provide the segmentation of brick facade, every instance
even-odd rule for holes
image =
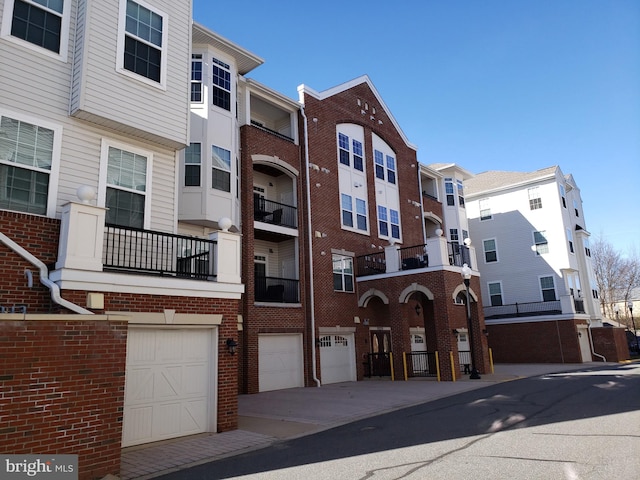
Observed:
[[[428,351],[439,351],[443,379],[452,380],[449,352],[453,352],[457,368],[457,346],[453,328],[466,326],[466,309],[453,303],[452,292],[463,283],[459,272],[442,270],[416,274],[404,273],[376,280],[361,277],[356,283],[354,293],[334,291],[332,253],[342,251],[356,256],[382,252],[389,242],[378,237],[374,162],[373,135],[380,137],[393,149],[396,157],[396,183],[399,193],[402,246],[423,245],[424,239],[422,211],[414,202],[420,202],[419,167],[415,149],[407,144],[367,81],[320,100],[307,92],[304,99],[305,113],[308,119],[308,139],[309,161],[320,168],[308,170],[311,193],[312,230],[321,234],[313,237],[313,261],[316,328],[356,328],[355,336],[358,379],[362,378],[364,371],[363,361],[371,351],[371,331],[378,327],[390,327],[392,348],[395,353],[394,372],[397,379],[402,375],[402,352],[410,351],[410,327],[425,327]],[[366,167],[369,235],[352,232],[342,228],[337,152],[337,125],[343,123],[361,125],[364,130],[364,163]],[[474,329],[474,349],[477,367],[480,372],[488,371],[488,358],[483,316],[474,303],[473,321]],[[365,307],[358,307],[358,299],[372,287],[388,297],[388,305],[378,298],[372,298]],[[431,301],[419,290],[400,302],[400,293],[414,283],[427,289],[435,297]],[[479,296],[479,282],[474,277],[472,287]],[[442,205],[432,202],[436,211],[442,215]],[[421,304],[421,314],[416,314],[415,305]]]
[[[591,336],[593,340],[593,348],[594,352],[605,357],[608,362],[617,362],[630,359],[630,354],[627,345],[627,339],[625,333],[625,329],[621,328],[605,327],[591,328]]]
[[[101,478],[108,474],[119,473],[123,412],[127,327],[126,322],[110,321],[104,317],[94,320],[68,320],[66,315],[57,320],[52,319],[42,320],[0,320],[0,383],[2,387],[1,405],[0,450],[14,454],[79,454],[79,476],[80,480]]]

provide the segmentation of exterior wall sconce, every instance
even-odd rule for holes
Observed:
[[[582,335],[581,331],[580,333],[579,331],[577,334],[578,337],[581,337]]]
[[[226,345],[228,349],[230,355],[234,355],[236,353],[237,345],[238,345],[236,341],[231,338],[228,338],[226,341]]]
[[[459,333],[460,332],[456,329],[452,329],[452,333],[456,338],[457,340]]]
[[[483,329],[482,332],[487,338],[489,335],[489,333],[487,329]]]
[[[422,310],[420,304],[416,304],[415,309],[416,315],[418,315],[419,316]]]

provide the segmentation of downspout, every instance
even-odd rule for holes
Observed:
[[[591,351],[592,355],[593,355],[602,359],[602,361],[606,363],[607,362],[606,358],[602,355],[596,353],[594,349],[594,345],[593,340],[591,328],[592,328],[592,323],[590,319],[587,320],[588,324],[588,328],[590,344]]]
[[[93,312],[85,309],[65,299],[61,298],[59,286],[48,278],[48,269],[44,263],[8,237],[4,233],[0,232],[0,241],[23,258],[39,269],[40,273],[40,282],[44,285],[49,288],[51,295],[51,299],[57,304],[77,314],[94,314]],[[25,273],[29,282],[31,276],[30,273]]]
[[[313,257],[313,250],[312,243],[313,237],[312,233],[311,212],[310,181],[310,168],[308,148],[308,121],[302,104],[300,110],[303,118],[306,179],[307,220],[309,260],[309,286],[310,308],[311,337],[312,357],[312,371],[313,379],[316,383],[318,388],[322,385],[317,377],[316,346],[315,323],[314,288]]]
[[[424,214],[424,209],[422,189],[421,175],[421,171],[420,164],[417,159],[417,154],[416,156],[416,160],[418,179],[419,188],[420,208],[420,217],[422,228],[423,236],[423,240],[426,246],[427,241],[425,221]]]

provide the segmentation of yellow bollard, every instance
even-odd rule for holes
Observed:
[[[407,356],[406,352],[403,352],[403,363],[404,377],[405,381],[408,381],[407,361],[406,356]]]
[[[389,352],[390,363],[391,371],[391,381],[395,381],[394,370],[393,360],[393,356],[392,352]]]
[[[436,365],[437,377],[437,381],[440,382],[441,380],[439,362],[439,358],[438,351],[435,352]]]
[[[452,381],[456,382],[455,365],[454,359],[453,355],[453,352],[451,351],[449,352],[450,358],[450,362],[452,374]]]
[[[494,371],[494,366],[492,353],[492,349],[490,347],[489,349],[489,354],[490,364],[491,372],[493,375]]]

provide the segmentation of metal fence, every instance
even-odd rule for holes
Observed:
[[[293,228],[297,228],[297,208],[292,206],[265,199],[265,198],[258,195],[254,195],[254,220],[266,223]]]
[[[427,246],[423,244],[424,245],[419,245],[401,248],[398,250],[399,258],[399,265],[401,266],[401,270],[409,270],[413,269],[424,268],[428,266]]]
[[[485,319],[492,319],[516,317],[526,316],[549,315],[557,315],[562,313],[561,303],[558,299],[554,301],[519,303],[496,306],[487,306],[483,308]]]
[[[384,252],[376,252],[378,253],[369,254],[356,257],[356,276],[365,276],[386,273],[386,260]]]
[[[405,352],[405,370],[407,377],[437,377],[438,373],[437,356],[435,352]]]
[[[215,241],[200,238],[107,224],[105,228],[105,233],[103,253],[103,268],[107,270],[126,271],[149,274],[166,275],[203,280],[210,280],[214,275],[214,259]]]
[[[260,276],[254,278],[255,292],[255,301],[260,302],[287,303],[299,303],[299,280],[274,277]]]

